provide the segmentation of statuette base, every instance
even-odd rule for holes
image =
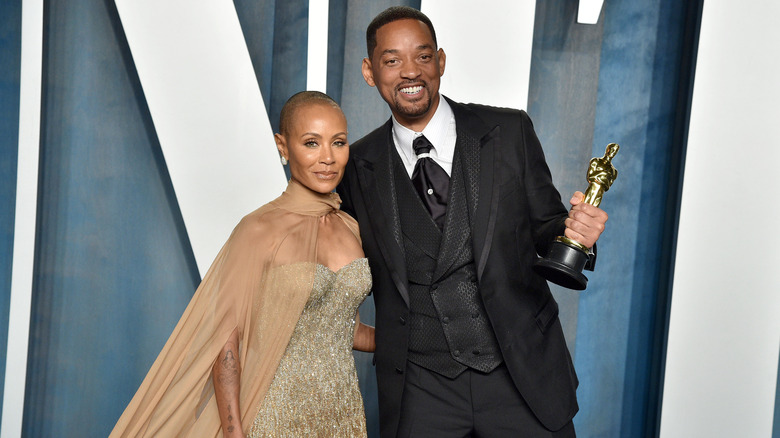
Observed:
[[[551,245],[549,253],[546,258],[539,258],[533,267],[534,272],[540,275],[549,281],[563,287],[574,290],[586,290],[588,279],[581,273],[589,257],[589,253],[581,248],[556,239]]]

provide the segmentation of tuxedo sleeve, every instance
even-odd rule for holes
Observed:
[[[341,182],[337,186],[336,190],[340,197],[342,202],[340,208],[342,210],[354,218],[356,218],[353,201],[352,193],[351,191],[352,185],[350,181],[355,175],[355,171],[354,161],[350,158],[345,169],[345,174]]]
[[[568,215],[568,211],[561,201],[561,196],[553,184],[551,174],[544,155],[542,147],[533,127],[533,123],[525,111],[521,111],[520,117],[521,121],[522,138],[525,152],[524,182],[527,189],[534,240],[537,253],[542,256],[546,255],[553,240],[565,231],[565,220]],[[584,269],[592,271],[595,267],[596,255],[596,248],[594,244],[593,251]]]
[[[565,229],[564,221],[568,215],[568,211],[562,203],[560,194],[553,184],[551,175],[539,140],[534,130],[532,121],[525,111],[520,111],[520,132],[522,148],[524,154],[523,167],[523,183],[526,188],[526,195],[528,200],[532,231],[535,248],[538,254],[543,256],[547,254],[551,243],[556,236],[562,235]]]

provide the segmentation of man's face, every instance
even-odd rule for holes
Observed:
[[[376,35],[377,45],[371,57],[363,60],[362,72],[367,83],[371,86],[376,86],[381,96],[389,105],[393,114],[402,125],[419,132],[426,126],[438,106],[440,78],[444,72],[446,56],[441,48],[437,51],[428,27],[422,22],[412,19],[404,19],[389,23],[379,28]]]

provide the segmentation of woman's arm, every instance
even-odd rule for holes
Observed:
[[[240,386],[240,368],[238,351],[238,329],[235,329],[221,351],[212,369],[212,375],[215,391],[215,395],[223,432],[223,437],[243,437],[240,414],[239,402]]]
[[[358,351],[371,352],[375,352],[375,331],[374,327],[361,323],[359,313],[356,313],[356,320],[353,344],[353,349]]]

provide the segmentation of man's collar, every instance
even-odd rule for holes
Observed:
[[[452,108],[444,97],[440,93],[439,98],[439,103],[433,116],[421,133],[434,145],[434,148],[440,149],[445,143],[446,136],[454,115]],[[412,141],[420,134],[402,125],[393,115],[392,117],[393,133],[396,139],[402,147],[405,151],[408,145],[410,154]]]

